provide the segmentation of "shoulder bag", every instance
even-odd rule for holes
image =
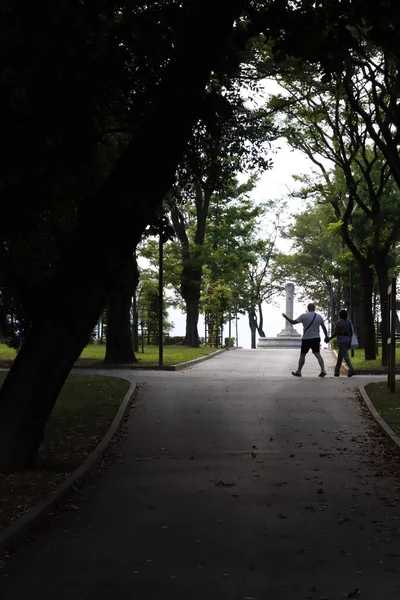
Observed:
[[[354,330],[354,328],[352,323],[350,320],[351,330],[351,343],[350,345],[351,349],[355,349],[359,347],[359,344],[357,336]]]

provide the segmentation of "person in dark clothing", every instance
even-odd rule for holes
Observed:
[[[337,337],[338,353],[337,363],[335,367],[334,376],[339,376],[343,358],[348,366],[348,377],[355,375],[355,372],[350,359],[348,352],[351,346],[351,340],[353,333],[352,324],[348,317],[347,311],[343,309],[339,313],[339,319],[336,324],[334,333],[326,340],[328,342],[334,338]]]

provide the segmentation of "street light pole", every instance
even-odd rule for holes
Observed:
[[[159,308],[158,306],[159,320],[158,326],[159,334],[159,366],[163,366],[163,307],[164,309],[163,302],[163,243],[162,220],[162,212],[160,217],[159,234],[159,282],[158,280],[159,288]]]

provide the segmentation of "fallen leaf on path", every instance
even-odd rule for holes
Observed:
[[[355,589],[345,594],[345,597],[350,598],[355,598],[362,592],[358,589],[360,588],[355,588]]]

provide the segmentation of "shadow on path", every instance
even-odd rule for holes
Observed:
[[[289,374],[296,366],[298,351],[235,350],[180,372],[128,372],[140,383],[140,395],[130,415],[130,433],[121,450],[122,461],[105,470],[92,489],[85,493],[78,510],[62,513],[59,520],[12,556],[1,571],[0,592],[1,600],[21,600],[31,596],[49,599],[102,600],[111,598],[138,600],[243,600],[292,600],[353,597],[368,600],[400,598],[400,544],[399,479],[382,438],[363,410],[354,391],[357,379],[317,378],[319,369],[315,358],[308,355],[303,377],[298,380]],[[326,351],[327,369],[332,375],[334,358]]]

